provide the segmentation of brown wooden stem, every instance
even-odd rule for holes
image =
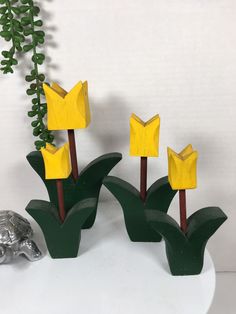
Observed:
[[[180,215],[180,225],[183,232],[186,233],[187,231],[187,223],[186,206],[186,190],[179,190],[179,199]]]
[[[63,187],[63,183],[62,179],[57,179],[56,181],[57,191],[58,201],[59,211],[59,215],[62,222],[64,222],[65,218],[65,214],[64,199]]]
[[[70,153],[71,159],[72,173],[74,180],[77,180],[79,176],[78,170],[77,157],[76,151],[75,136],[74,131],[75,130],[72,129],[68,130],[68,137],[69,141]]]
[[[145,201],[146,197],[147,185],[147,157],[141,157],[140,164],[140,196],[143,201]]]

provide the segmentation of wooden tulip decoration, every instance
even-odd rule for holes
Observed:
[[[198,152],[193,150],[192,145],[188,145],[179,153],[174,152],[172,149],[168,148],[168,179],[173,191],[179,191],[180,217],[180,225],[170,216],[167,213],[150,209],[146,209],[146,218],[153,230],[162,235],[165,242],[167,259],[169,264],[170,270],[173,275],[196,275],[200,273],[203,267],[205,247],[208,240],[224,222],[228,218],[219,207],[206,207],[198,210],[187,218],[186,207],[186,189],[194,189],[197,185],[197,164]]]
[[[131,241],[140,242],[159,242],[162,236],[154,231],[147,220],[145,213],[148,208],[157,211],[167,212],[171,202],[176,193],[171,187],[166,176],[157,180],[147,189],[147,157],[157,157],[159,154],[159,138],[160,118],[158,114],[146,122],[143,121],[133,113],[130,118],[130,156],[137,156],[141,158],[140,185],[140,189],[139,191],[133,186],[127,182],[119,178],[111,176],[106,177],[103,181],[103,183],[117,199],[122,207],[124,215],[127,232]]]
[[[63,183],[62,179],[68,178],[71,172],[71,167],[69,155],[69,144],[67,143],[59,148],[47,143],[45,148],[41,148],[41,152],[43,157],[45,169],[45,179],[48,180],[52,179],[56,179],[57,192],[58,198],[59,212],[61,221],[63,222],[65,218],[64,196],[63,187]]]
[[[197,151],[193,151],[192,145],[188,145],[178,154],[168,147],[168,176],[170,184],[173,190],[179,190],[180,217],[181,228],[185,233],[187,230],[187,225],[186,202],[186,189],[193,189],[197,187],[197,161],[198,155]]]
[[[68,135],[70,150],[72,169],[72,173],[75,180],[77,180],[79,175],[77,162],[77,158],[75,140],[74,129],[87,128],[90,122],[90,113],[88,97],[88,85],[86,81],[82,83],[81,81],[75,85],[70,92],[65,91],[62,87],[55,83],[53,83],[51,87],[44,83],[43,86],[46,98],[48,111],[48,130],[68,130]]]
[[[137,156],[141,157],[140,172],[140,196],[143,201],[146,199],[147,183],[147,157],[158,157],[159,153],[159,139],[160,119],[159,115],[156,115],[146,122],[142,121],[139,117],[132,113],[130,120],[130,156]]]

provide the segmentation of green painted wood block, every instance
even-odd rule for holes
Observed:
[[[89,199],[85,199],[77,203],[71,208],[66,217],[65,221],[61,223],[58,213],[58,209],[51,203],[46,201],[40,200],[31,200],[27,206],[26,211],[34,218],[41,228],[44,235],[48,250],[52,258],[71,258],[77,256],[81,237],[81,229],[84,223],[88,218],[94,210],[97,202],[97,198],[91,198]]]
[[[87,219],[84,224],[82,228],[90,228],[94,223],[96,216],[98,199],[103,179],[104,179],[115,165],[122,159],[122,155],[119,153],[110,153],[101,156],[94,160],[85,167],[81,172],[79,177],[77,181],[75,182],[71,174],[68,179],[63,180],[64,199],[65,205],[65,211],[68,212],[75,204],[84,199],[91,198],[95,198],[96,202],[93,210],[91,214]],[[41,152],[35,151],[27,155],[27,160],[43,181],[47,189],[49,197],[51,203],[58,207],[57,191],[56,186],[56,180],[45,180],[45,170],[44,163]]]
[[[186,234],[183,233],[176,221],[167,214],[160,211],[152,210],[147,210],[146,213],[147,220],[154,231],[163,236],[165,242],[167,258],[172,275],[196,275],[201,272],[203,265],[205,248],[208,240],[224,222],[228,218],[219,207],[207,207],[199,210],[190,216],[187,221],[188,226]]]
[[[153,230],[149,224],[146,217],[145,212],[146,209],[151,208],[162,211],[167,212],[171,202],[177,191],[172,190],[168,182],[168,177],[164,177],[158,180],[148,189],[147,194],[146,201],[144,202],[141,200],[139,191],[133,186],[127,182],[116,177],[112,176],[107,176],[103,181],[103,183],[112,194],[116,197],[120,204],[123,210],[126,228],[129,236],[130,240],[136,242],[158,242],[161,240],[161,236]]]

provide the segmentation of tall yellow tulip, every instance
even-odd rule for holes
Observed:
[[[144,202],[146,198],[147,184],[147,157],[157,157],[159,154],[159,137],[160,119],[159,115],[156,115],[146,122],[142,120],[133,113],[130,118],[130,156],[139,156],[141,161],[140,166],[140,197]]]
[[[57,148],[52,145],[47,143],[45,148],[41,148],[41,151],[44,162],[45,168],[45,178],[48,179],[63,179],[68,178],[71,172],[71,167],[69,153],[69,144],[67,143],[62,146],[63,147]]]
[[[47,108],[48,112],[47,116],[48,120],[48,130],[65,130],[85,128],[89,125],[90,121],[90,113],[88,97],[88,86],[87,81],[83,82],[80,81],[68,93],[61,87],[58,84],[54,83],[50,86],[43,84],[43,88],[45,93],[47,104]]]
[[[160,119],[159,115],[156,115],[146,122],[142,120],[134,114],[132,114],[130,120],[130,156],[151,157],[157,157],[159,154],[159,139]]]
[[[197,184],[197,161],[198,155],[197,151],[193,151],[192,145],[188,145],[178,154],[168,147],[168,174],[169,182],[173,190],[179,190],[192,189],[196,188]]]

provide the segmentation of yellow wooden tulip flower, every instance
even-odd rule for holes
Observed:
[[[44,162],[45,168],[45,178],[48,179],[63,179],[68,178],[71,172],[71,168],[69,152],[69,144],[67,143],[62,146],[63,147],[58,148],[52,145],[47,143],[45,148],[41,148],[41,151]]]
[[[197,164],[198,152],[193,150],[192,145],[188,145],[178,154],[168,147],[168,176],[169,182],[173,190],[179,190],[192,189],[196,188],[197,184],[197,173],[196,175]]]
[[[89,125],[90,121],[90,113],[88,97],[88,86],[86,80],[83,84],[81,81],[75,85],[70,92],[67,92],[57,84],[53,82],[52,86],[48,86],[47,84],[43,84],[43,88],[46,96],[48,115],[47,113],[48,121],[48,130],[64,130],[85,128]]]
[[[159,115],[156,115],[146,122],[142,121],[139,117],[132,113],[130,120],[130,156],[153,157],[157,157],[159,154],[159,139],[160,119]]]

